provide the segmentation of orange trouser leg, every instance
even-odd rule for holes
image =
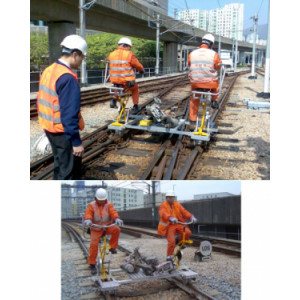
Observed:
[[[91,239],[89,251],[89,255],[88,264],[96,264],[96,259],[98,252],[98,245],[101,237],[103,233],[102,229],[101,231],[99,231],[91,230]]]
[[[139,100],[139,88],[136,82],[135,85],[133,87],[129,88],[124,85],[123,88],[124,86],[124,93],[128,90],[130,90],[132,94],[133,105],[134,104],[138,104]],[[116,100],[118,96],[116,95],[113,96]]]
[[[219,85],[215,88],[211,89],[211,92],[214,93],[218,93],[219,91]],[[217,101],[218,96],[217,95],[213,95],[211,98],[212,100],[216,100]]]
[[[110,243],[111,248],[112,248],[116,249],[118,246],[118,241],[120,233],[120,228],[117,226],[114,226],[107,228],[106,233],[107,235],[111,235],[110,241],[109,245]]]
[[[192,95],[190,99],[190,104],[189,117],[190,121],[196,121],[198,113],[199,107],[199,101],[201,100],[197,99],[194,99]]]
[[[139,89],[137,83],[135,83],[135,85],[133,87],[129,88],[127,88],[131,91],[132,95],[133,104],[137,105],[139,102]]]
[[[180,234],[180,236],[179,240],[182,240],[183,229],[183,225],[178,224],[174,224],[169,226],[167,233],[168,246],[167,249],[167,256],[172,255],[174,251],[176,245],[175,242],[176,233]],[[187,226],[185,230],[186,235],[185,239],[187,240],[191,236],[191,232],[189,228]]]

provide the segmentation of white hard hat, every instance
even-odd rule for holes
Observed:
[[[211,34],[207,34],[203,36],[202,40],[207,40],[213,43],[215,42],[215,39],[213,35]]]
[[[105,189],[101,188],[97,189],[97,190],[95,194],[95,198],[98,200],[106,200],[107,198],[107,193]]]
[[[124,37],[119,40],[118,45],[122,44],[126,44],[132,47],[132,43],[130,39],[125,37]]]
[[[174,191],[172,190],[168,190],[166,194],[166,198],[168,196],[176,197],[176,195]]]
[[[81,36],[77,35],[70,35],[66,37],[63,40],[60,45],[61,47],[65,47],[71,50],[75,50],[75,49],[79,50],[85,55],[87,55],[87,44],[85,40]]]

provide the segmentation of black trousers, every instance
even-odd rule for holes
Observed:
[[[64,133],[52,133],[45,130],[46,135],[50,142],[54,158],[54,171],[53,180],[71,180],[80,179],[81,173],[81,164],[82,158],[73,155],[73,148],[71,142],[67,140]]]

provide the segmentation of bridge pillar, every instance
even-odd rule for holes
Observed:
[[[166,42],[164,43],[163,58],[163,74],[166,74],[172,72],[177,72],[178,66],[177,60],[178,54],[178,44],[173,42]]]
[[[61,49],[60,44],[64,38],[65,37],[72,34],[76,34],[76,28],[74,23],[66,21],[52,21],[48,23],[48,31],[49,49],[49,53],[50,63],[52,63],[56,60],[61,57]]]

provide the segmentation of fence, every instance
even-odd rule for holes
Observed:
[[[94,70],[87,70],[87,82],[89,85],[92,84],[99,84],[104,83],[105,71],[105,69],[96,69]],[[43,71],[32,71],[34,72],[30,72],[30,92],[37,92],[38,90],[39,82],[42,72]],[[173,73],[178,72],[178,68],[179,67],[176,66],[172,67],[160,67],[159,70],[159,76],[165,75]],[[154,77],[155,75],[155,67],[150,67],[148,68],[144,68],[145,72],[143,75],[139,73],[136,74],[136,78]],[[77,72],[79,82],[80,84],[80,71]]]

